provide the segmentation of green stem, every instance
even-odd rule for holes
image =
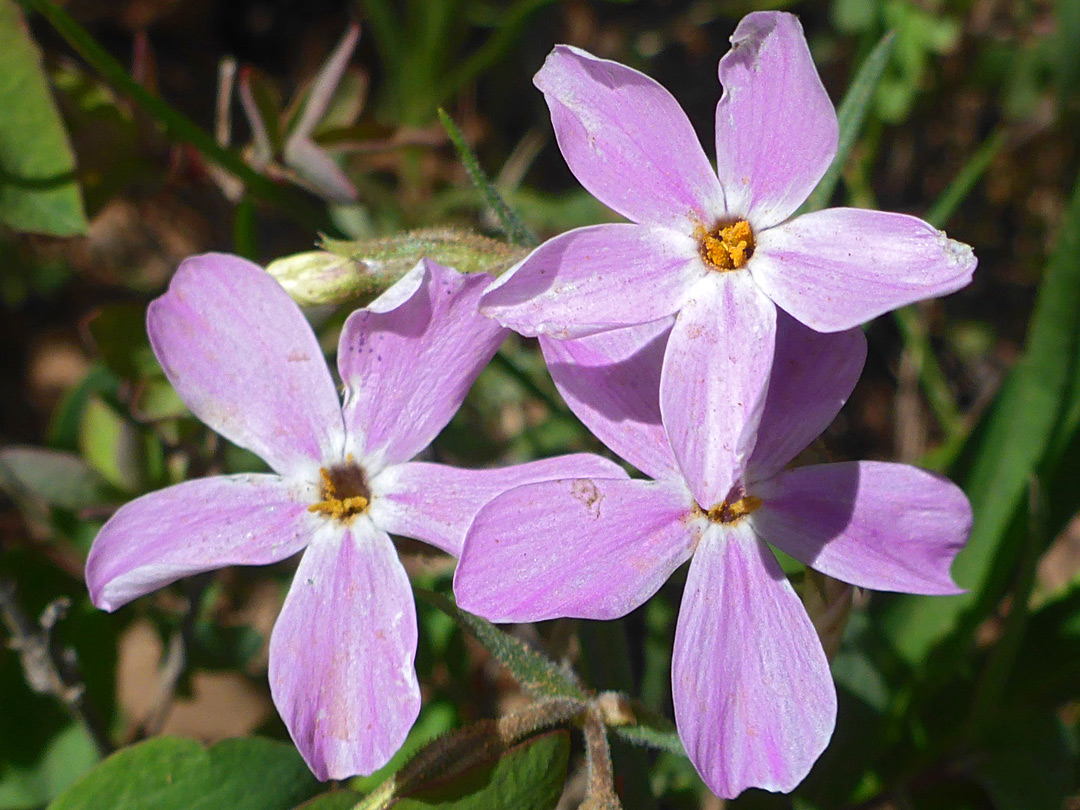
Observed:
[[[513,244],[534,247],[540,242],[536,237],[504,200],[481,167],[476,156],[464,140],[464,136],[445,110],[439,108],[438,114],[441,121],[457,151],[462,162],[470,178],[498,219],[503,232]]]
[[[167,134],[176,140],[190,143],[208,160],[235,175],[243,181],[252,195],[292,213],[300,221],[315,230],[326,229],[326,218],[309,204],[252,169],[238,154],[219,145],[213,137],[184,115],[134,80],[125,68],[94,40],[91,34],[63,10],[48,0],[20,0],[29,8],[40,13],[82,58],[108,83],[121,93],[131,98],[155,120],[163,126]]]

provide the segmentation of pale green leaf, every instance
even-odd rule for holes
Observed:
[[[66,236],[86,233],[87,224],[79,188],[75,179],[75,159],[43,69],[39,51],[31,38],[22,12],[12,0],[0,0],[0,110],[4,111],[0,117],[0,222],[19,230]]]

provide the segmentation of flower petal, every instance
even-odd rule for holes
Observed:
[[[790,791],[804,778],[829,741],[836,719],[836,695],[825,654],[804,608],[770,550],[756,539],[746,521],[729,528],[711,525],[691,562],[677,624],[672,665],[674,710],[679,734],[687,753],[708,787],[721,797],[732,798],[751,786],[773,791]]]
[[[401,746],[420,709],[420,692],[414,666],[417,637],[416,615],[410,584],[390,539],[363,516],[345,530],[329,524],[303,556],[270,639],[269,678],[273,700],[302,756],[318,779],[342,779],[358,774],[366,775],[383,766]]]
[[[724,91],[716,110],[716,139],[718,174],[730,213],[748,218],[755,229],[767,228],[786,219],[806,199],[826,171],[837,151],[838,125],[836,113],[814,65],[800,23],[793,14],[780,12],[759,12],[744,16],[731,38],[732,48],[719,62],[719,75]]]
[[[174,275],[167,292],[149,304],[147,326],[151,344],[168,378],[184,402],[200,420],[231,441],[256,453],[280,474],[309,473],[325,460],[340,458],[344,434],[337,393],[317,340],[297,305],[265,270],[239,257],[220,254],[205,254],[184,260]]]
[[[666,350],[660,386],[660,405],[667,436],[687,482],[701,506],[707,509],[722,502],[743,474],[745,463],[754,444],[766,396],[775,343],[776,308],[756,287],[747,272],[712,273],[692,291],[692,296],[677,316]]]
[[[522,334],[532,336],[543,334],[558,338],[571,338],[616,328],[649,322],[676,313],[693,283],[708,272],[692,238],[666,229],[626,224],[605,224],[574,229],[545,242],[488,289],[481,302],[484,313]]]
[[[768,390],[754,448],[747,463],[747,481],[766,479],[780,470],[824,431],[837,415],[859,380],[867,352],[865,336],[860,328],[833,333],[819,333],[803,325],[782,311],[778,311],[776,346]]]
[[[701,521],[694,521],[693,500],[681,481],[659,482],[581,478],[525,485],[501,494],[479,512],[468,534],[455,576],[454,589],[460,607],[496,622],[537,621],[559,617],[611,619],[623,616],[647,600],[688,556],[697,542]]]
[[[632,221],[671,227],[689,234],[697,223],[710,224],[724,213],[722,191],[689,119],[671,94],[650,77],[616,62],[601,59],[572,46],[556,45],[533,82],[544,93],[561,152],[574,175],[597,199]]]
[[[970,246],[953,240],[920,219],[902,214],[860,209],[834,208],[807,214],[757,235],[756,250],[748,266],[759,285],[780,307],[811,328],[826,332],[849,329],[888,311],[919,300],[951,293],[969,284],[977,262]]]
[[[648,324],[605,332],[574,340],[557,340],[541,337],[540,344],[551,376],[564,400],[586,427],[614,452],[650,477],[657,478],[682,477],[662,425],[659,400],[660,373],[673,319],[669,318]]]
[[[386,531],[424,541],[454,556],[459,556],[467,531],[478,511],[492,499],[511,488],[525,484],[562,478],[598,476],[604,478],[626,478],[626,474],[618,464],[596,455],[580,453],[567,455],[496,469],[469,470],[425,462],[410,462],[388,467],[372,480],[371,518],[378,527]]]
[[[475,378],[492,357],[508,332],[476,311],[480,295],[492,278],[485,274],[464,275],[425,259],[368,307],[354,312],[347,320],[339,342],[338,367],[346,388],[343,412],[349,436],[348,447],[373,475],[385,466],[406,461],[428,445],[456,413]]]
[[[971,506],[960,488],[944,478],[909,465],[868,461],[809,466],[786,472],[754,487],[753,494],[764,499],[764,506],[752,515],[751,522],[761,537],[802,562],[830,576],[858,586],[880,590],[927,594],[954,594],[962,591],[951,581],[950,566],[970,534],[972,518]]]
[[[196,479],[144,495],[124,505],[107,521],[98,534],[87,558],[86,577],[93,604],[111,612],[132,600],[186,576],[231,565],[263,565],[283,560],[306,546],[320,521],[306,509],[315,499],[315,489],[268,474],[245,474]]]

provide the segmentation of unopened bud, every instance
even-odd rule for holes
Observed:
[[[273,261],[266,268],[267,272],[278,281],[290,296],[300,305],[307,306],[343,303],[364,293],[377,291],[381,286],[378,279],[372,276],[364,264],[329,252],[316,250],[297,254]]]

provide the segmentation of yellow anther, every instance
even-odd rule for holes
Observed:
[[[308,511],[324,515],[343,522],[347,522],[367,510],[369,503],[369,494],[363,471],[352,462],[340,467],[320,468],[321,485],[320,490],[321,500],[308,507]]]
[[[742,268],[753,254],[755,245],[752,229],[746,220],[739,220],[727,225],[719,225],[707,233],[702,227],[698,236],[700,242],[702,258],[715,269],[723,272]]]
[[[762,499],[754,496],[745,496],[732,503],[724,502],[711,508],[707,513],[709,518],[712,522],[726,524],[736,523],[744,517],[752,513],[763,505]]]

